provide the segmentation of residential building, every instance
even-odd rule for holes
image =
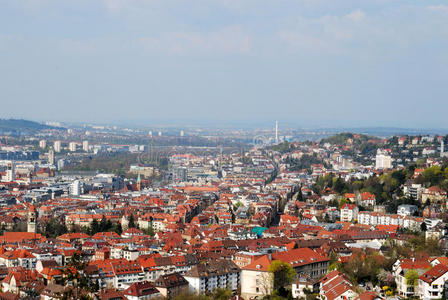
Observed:
[[[194,266],[183,276],[189,283],[190,292],[200,294],[213,291],[218,288],[225,288],[233,291],[237,291],[240,281],[240,269],[230,260],[221,259],[219,260],[209,261],[205,263],[201,263]]]
[[[358,219],[358,214],[359,210],[357,206],[353,204],[344,204],[341,208],[340,220],[343,222],[350,222],[354,221]]]
[[[53,147],[54,145],[54,151],[58,153],[59,151],[60,153],[62,149],[62,145],[61,141],[55,141]]]
[[[257,297],[260,299],[267,295],[271,294],[274,288],[273,275],[269,270],[269,267],[272,262],[268,255],[265,255],[253,261],[251,264],[247,265],[241,269],[241,296],[245,299],[253,299]]]
[[[164,297],[169,298],[175,297],[179,295],[185,294],[189,292],[189,283],[181,274],[177,273],[171,273],[173,274],[161,275],[154,283],[155,287],[159,290],[160,294]]]
[[[443,264],[438,264],[431,269],[420,276],[418,283],[418,294],[420,298],[424,300],[435,299],[439,299],[443,298],[448,278],[448,266]]]

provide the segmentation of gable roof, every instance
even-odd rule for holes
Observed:
[[[421,275],[419,279],[425,282],[430,283],[434,282],[436,280],[443,275],[448,272],[448,266],[441,264],[435,265],[432,269]]]
[[[268,255],[264,255],[254,260],[253,262],[242,268],[242,270],[247,270],[260,271],[267,272],[270,265],[272,261],[270,260]]]

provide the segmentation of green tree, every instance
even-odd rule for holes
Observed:
[[[212,295],[213,299],[222,300],[228,300],[230,299],[232,295],[232,291],[230,290],[219,288],[215,290]]]
[[[136,227],[135,222],[134,216],[132,213],[129,217],[128,229],[129,228],[134,228]]]
[[[99,224],[99,232],[103,232],[107,231],[108,227],[107,221],[105,215],[103,215],[101,220]]]
[[[272,273],[274,276],[274,289],[279,289],[280,287],[284,287],[289,285],[292,281],[293,280],[296,273],[290,264],[278,260],[274,260],[270,265],[268,269],[268,271]]]
[[[414,287],[418,284],[418,280],[420,276],[418,272],[416,270],[412,269],[405,274],[406,284],[409,286],[414,286]]]
[[[67,228],[64,222],[61,222],[59,219],[55,218],[51,218],[47,223],[45,226],[44,233],[45,236],[54,238],[63,234],[67,233]]]
[[[123,232],[121,223],[117,223],[115,226],[113,231],[114,231],[119,235],[123,234],[121,233]]]
[[[98,221],[95,219],[94,218],[90,225],[89,233],[92,235],[97,234],[95,233],[100,232],[100,230],[98,229],[100,229]]]
[[[339,201],[339,209],[341,209],[344,204],[349,204],[350,202],[349,200],[345,198],[341,198]]]
[[[421,224],[420,228],[422,232],[426,232],[427,230],[427,226],[425,222],[421,222],[423,223]]]

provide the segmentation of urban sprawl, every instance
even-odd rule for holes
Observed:
[[[31,129],[0,130],[0,299],[292,299],[351,300],[415,298],[426,299],[445,299],[448,285],[448,211],[447,202],[448,180],[448,154],[445,150],[448,135],[397,135],[385,137],[353,133],[317,134],[307,133],[308,138],[297,139],[293,131],[279,130],[278,124],[271,130],[214,130],[148,128],[144,130],[88,125],[71,127],[54,122]]]

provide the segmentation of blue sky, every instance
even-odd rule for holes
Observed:
[[[387,126],[448,128],[448,1],[360,0],[190,0],[0,0],[0,118],[20,117],[28,119],[90,122],[151,123],[162,121],[182,123],[219,122],[271,122],[276,119],[300,126]]]

